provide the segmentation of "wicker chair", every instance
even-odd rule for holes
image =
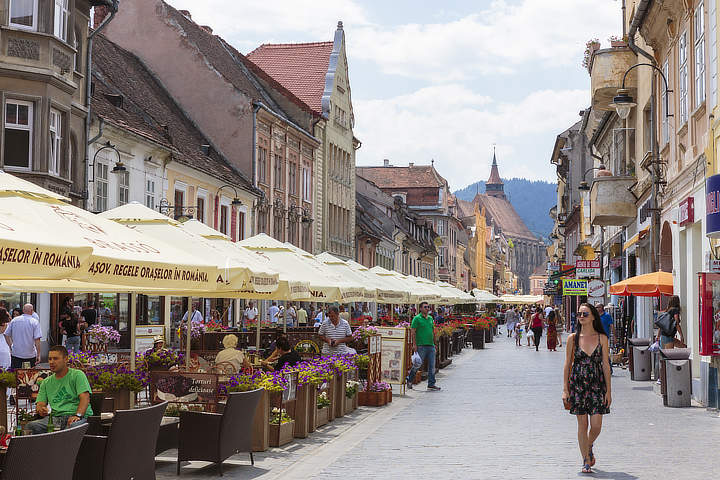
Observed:
[[[234,454],[247,451],[250,455],[251,465],[255,465],[252,450],[252,430],[255,411],[262,394],[262,388],[253,391],[229,393],[223,414],[187,411],[181,412],[177,468],[177,474],[180,475],[181,462],[194,460],[207,461],[217,463],[220,475],[222,475],[222,462]]]
[[[72,478],[76,457],[88,425],[83,425],[51,433],[13,438],[7,451],[3,467],[0,473],[0,479],[5,480],[45,480],[49,479],[68,480]]]
[[[124,479],[155,479],[155,450],[160,426],[167,404],[164,402],[160,404],[144,408],[117,411],[107,436],[96,436],[86,435],[82,442],[81,451],[75,466],[74,480],[91,480]]]

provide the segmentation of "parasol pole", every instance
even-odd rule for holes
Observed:
[[[192,295],[189,299],[190,306],[188,316],[186,322],[186,352],[185,363],[186,371],[189,371],[190,361],[191,341],[191,337],[192,319],[195,312],[193,299]]]
[[[136,326],[137,304],[137,293],[133,291],[130,295],[130,306],[129,310],[130,316],[130,370],[135,372],[136,364]],[[135,395],[133,392],[129,392],[130,398],[129,405],[132,410],[135,406]],[[97,415],[101,414],[97,411]]]

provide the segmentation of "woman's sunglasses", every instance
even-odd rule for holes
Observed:
[[[589,312],[577,312],[577,316],[580,317],[588,317],[592,314]]]

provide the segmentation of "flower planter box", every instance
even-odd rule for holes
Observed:
[[[311,406],[316,409],[315,404],[311,405],[310,398],[310,391],[315,392],[314,386],[307,384],[297,387],[295,410],[295,415],[293,435],[296,438],[306,438],[310,430],[309,428],[311,423],[309,407]]]
[[[255,415],[253,421],[253,428],[252,445],[253,451],[264,451],[268,449],[269,445],[269,412],[270,414],[269,397],[267,391],[263,391],[255,411]]]
[[[359,401],[360,405],[367,406],[384,406],[387,402],[387,396],[386,392],[371,392],[358,392]]]
[[[335,392],[334,413],[334,417],[337,418],[341,417],[345,415],[345,405],[347,398],[345,391],[345,387],[347,379],[347,375],[346,372],[342,372],[341,374],[335,377]]]
[[[357,393],[350,398],[349,399],[346,395],[345,398],[345,412],[344,412],[346,415],[351,413],[356,408],[355,404],[357,397]]]
[[[309,384],[308,387],[308,422],[307,427],[308,433],[314,432],[316,428],[317,406],[317,389],[315,384]]]
[[[279,425],[271,424],[269,426],[269,446],[274,447],[279,447],[290,443],[293,439],[294,426],[295,422],[291,421]]]
[[[131,392],[128,390],[121,390],[116,392],[110,392],[106,393],[106,397],[112,399],[113,403],[113,412],[120,410],[130,410],[130,398]]]
[[[392,389],[386,391],[386,403],[391,403],[392,401]]]
[[[328,397],[330,401],[328,421],[333,421],[335,418],[335,414],[336,404],[338,401],[338,393],[336,377],[334,375],[333,378],[328,381],[328,387],[327,391],[328,393]],[[343,389],[343,397],[344,395],[344,387]]]
[[[485,343],[492,343],[494,342],[494,338],[492,329],[486,329],[484,330],[485,338]]]
[[[328,424],[330,420],[329,418],[331,407],[325,407],[320,409],[316,409],[316,416],[315,427],[316,429],[324,425]]]
[[[473,348],[474,349],[484,349],[485,345],[485,334],[483,330],[472,329],[470,336]]]

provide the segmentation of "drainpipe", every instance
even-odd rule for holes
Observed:
[[[252,183],[253,187],[257,188],[257,117],[257,113],[261,107],[261,106],[255,103],[253,105],[252,144]],[[251,221],[253,226],[254,233],[257,233],[256,213],[257,209],[253,208]]]
[[[89,165],[90,145],[100,137],[96,137],[91,141],[87,140],[89,137],[92,117],[91,112],[91,95],[92,73],[92,62],[93,40],[94,36],[102,30],[113,18],[118,10],[119,0],[106,0],[106,6],[110,9],[110,13],[99,26],[89,33],[88,37],[86,57],[86,67],[85,88],[87,113],[85,120],[85,137],[86,141],[85,150],[85,157],[83,163],[85,191],[83,197],[83,208],[87,210],[89,195],[89,175],[88,171]]]

